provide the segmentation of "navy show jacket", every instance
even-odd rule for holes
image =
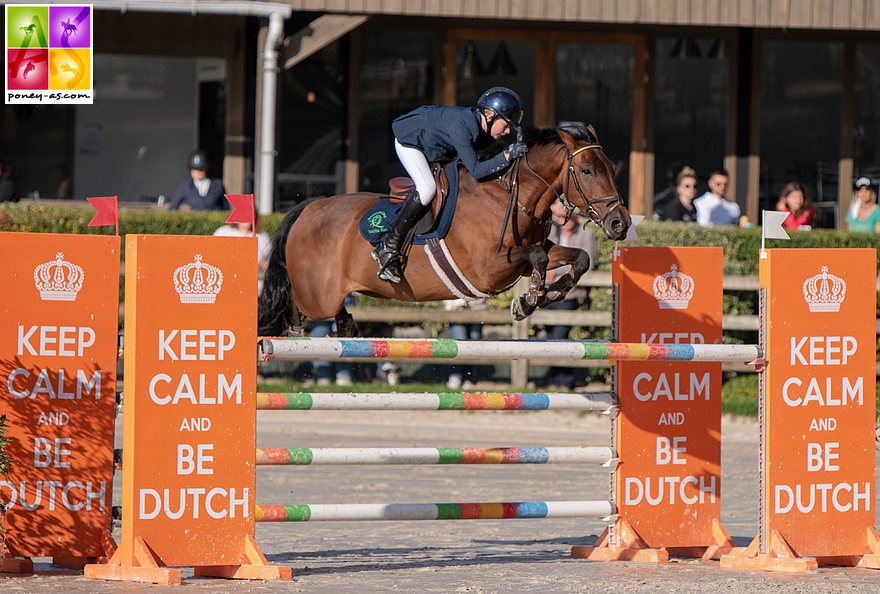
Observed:
[[[175,192],[170,205],[170,210],[175,210],[179,208],[181,204],[186,203],[194,210],[201,211],[226,210],[230,209],[224,195],[226,192],[221,180],[216,178],[211,178],[210,185],[207,194],[203,198],[198,192],[192,179],[181,182]]]
[[[392,129],[396,138],[402,145],[420,150],[430,163],[444,156],[455,156],[449,153],[454,152],[472,175],[479,179],[498,172],[509,165],[509,161],[502,152],[487,161],[480,161],[474,148],[474,144],[483,132],[481,126],[480,114],[476,108],[451,106],[444,107],[434,106],[422,106],[395,119],[392,124]]]

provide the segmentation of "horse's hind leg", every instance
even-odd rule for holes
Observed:
[[[334,333],[336,337],[345,338],[351,338],[359,336],[358,330],[352,315],[343,307],[339,314],[335,317],[337,331]]]
[[[288,336],[295,337],[302,337],[306,335],[302,324],[302,315],[296,306],[291,303],[291,307],[290,326],[288,330]]]

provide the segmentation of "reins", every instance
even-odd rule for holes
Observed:
[[[516,158],[514,165],[510,168],[511,180],[508,190],[509,194],[509,199],[497,247],[495,252],[500,252],[507,227],[509,221],[514,200],[519,204],[519,200],[515,196],[518,186],[518,175],[521,158]],[[499,183],[504,187],[503,181],[503,176],[500,176]]]

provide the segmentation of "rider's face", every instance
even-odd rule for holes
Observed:
[[[500,138],[510,133],[510,126],[505,120],[500,117],[496,117],[493,121],[489,132],[492,137],[496,139]]]

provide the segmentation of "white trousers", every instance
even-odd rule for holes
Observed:
[[[419,149],[404,146],[395,139],[395,149],[400,161],[414,182],[419,195],[420,202],[424,205],[430,204],[436,192],[436,184],[429,164],[424,154]]]

